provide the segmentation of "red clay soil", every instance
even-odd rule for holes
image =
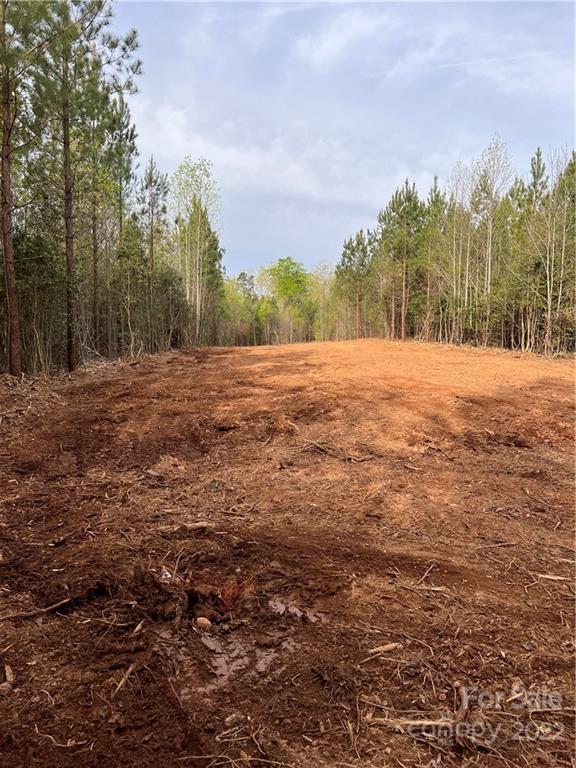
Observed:
[[[573,727],[573,416],[571,363],[512,353],[371,341],[179,353],[85,369],[71,377],[1,384],[0,506],[0,766],[97,768],[397,766],[571,766]]]

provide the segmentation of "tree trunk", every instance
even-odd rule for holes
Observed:
[[[92,248],[92,316],[95,351],[99,351],[98,347],[99,337],[99,314],[98,310],[99,298],[99,259],[97,213],[96,200],[93,204],[91,224]]]
[[[407,267],[406,262],[403,263],[402,278],[402,290],[401,313],[401,340],[404,341],[406,340],[406,331],[407,309]]]
[[[155,212],[150,204],[149,211],[149,253],[148,276],[148,322],[149,352],[154,352],[153,327],[153,300],[154,292],[153,288],[154,268],[154,234]]]
[[[75,265],[73,219],[73,175],[71,159],[70,120],[69,89],[69,62],[65,57],[63,65],[63,73],[62,86],[64,98],[62,104],[63,156],[64,207],[65,246],[66,262],[66,325],[67,347],[67,365],[70,372],[76,369],[78,360],[76,326],[75,287]]]
[[[124,204],[124,193],[123,182],[124,181],[120,180],[119,185],[119,192],[118,196],[119,208],[119,224],[118,237],[119,249],[122,245],[123,235]]]
[[[200,242],[201,205],[199,199],[197,206],[198,212],[197,216],[196,247],[196,302],[195,329],[195,343],[200,344],[201,315],[202,293],[202,287],[201,283],[203,270],[202,265]],[[292,337],[292,327],[290,332]]]
[[[423,333],[424,339],[427,343],[430,339],[430,335],[431,313],[432,312],[431,305],[431,287],[430,266],[428,266],[427,280],[426,299],[426,309]],[[430,265],[430,258],[429,263]]]
[[[391,292],[390,305],[390,337],[393,341],[396,339],[396,303],[394,285],[392,282]]]
[[[12,222],[13,196],[11,178],[11,138],[13,123],[11,100],[10,69],[5,62],[2,67],[2,134],[1,157],[1,220],[8,327],[8,352],[9,372],[16,377],[22,375],[22,359],[20,318],[17,291],[14,257]],[[0,50],[6,55],[6,8],[7,4],[6,0],[2,4],[2,15],[0,21]]]
[[[356,287],[356,338],[359,339],[360,337],[360,292],[358,287]]]

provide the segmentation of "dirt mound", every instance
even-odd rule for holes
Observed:
[[[0,765],[13,767],[242,766],[529,766],[570,765],[573,724],[572,388],[570,363],[487,351],[367,341],[167,355],[92,369],[48,382],[0,382],[3,439],[0,472]]]

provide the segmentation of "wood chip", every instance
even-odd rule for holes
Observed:
[[[370,654],[377,654],[384,653],[398,649],[400,649],[403,647],[402,643],[396,642],[385,644],[374,648],[369,651]]]
[[[572,580],[568,577],[550,574],[537,574],[538,578],[554,581],[570,581]]]

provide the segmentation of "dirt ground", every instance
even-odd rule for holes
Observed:
[[[0,383],[0,766],[151,768],[237,766],[241,768],[351,766],[573,766],[574,671],[573,404],[573,363],[505,352],[369,341],[181,352],[136,361],[88,367],[71,377]]]

